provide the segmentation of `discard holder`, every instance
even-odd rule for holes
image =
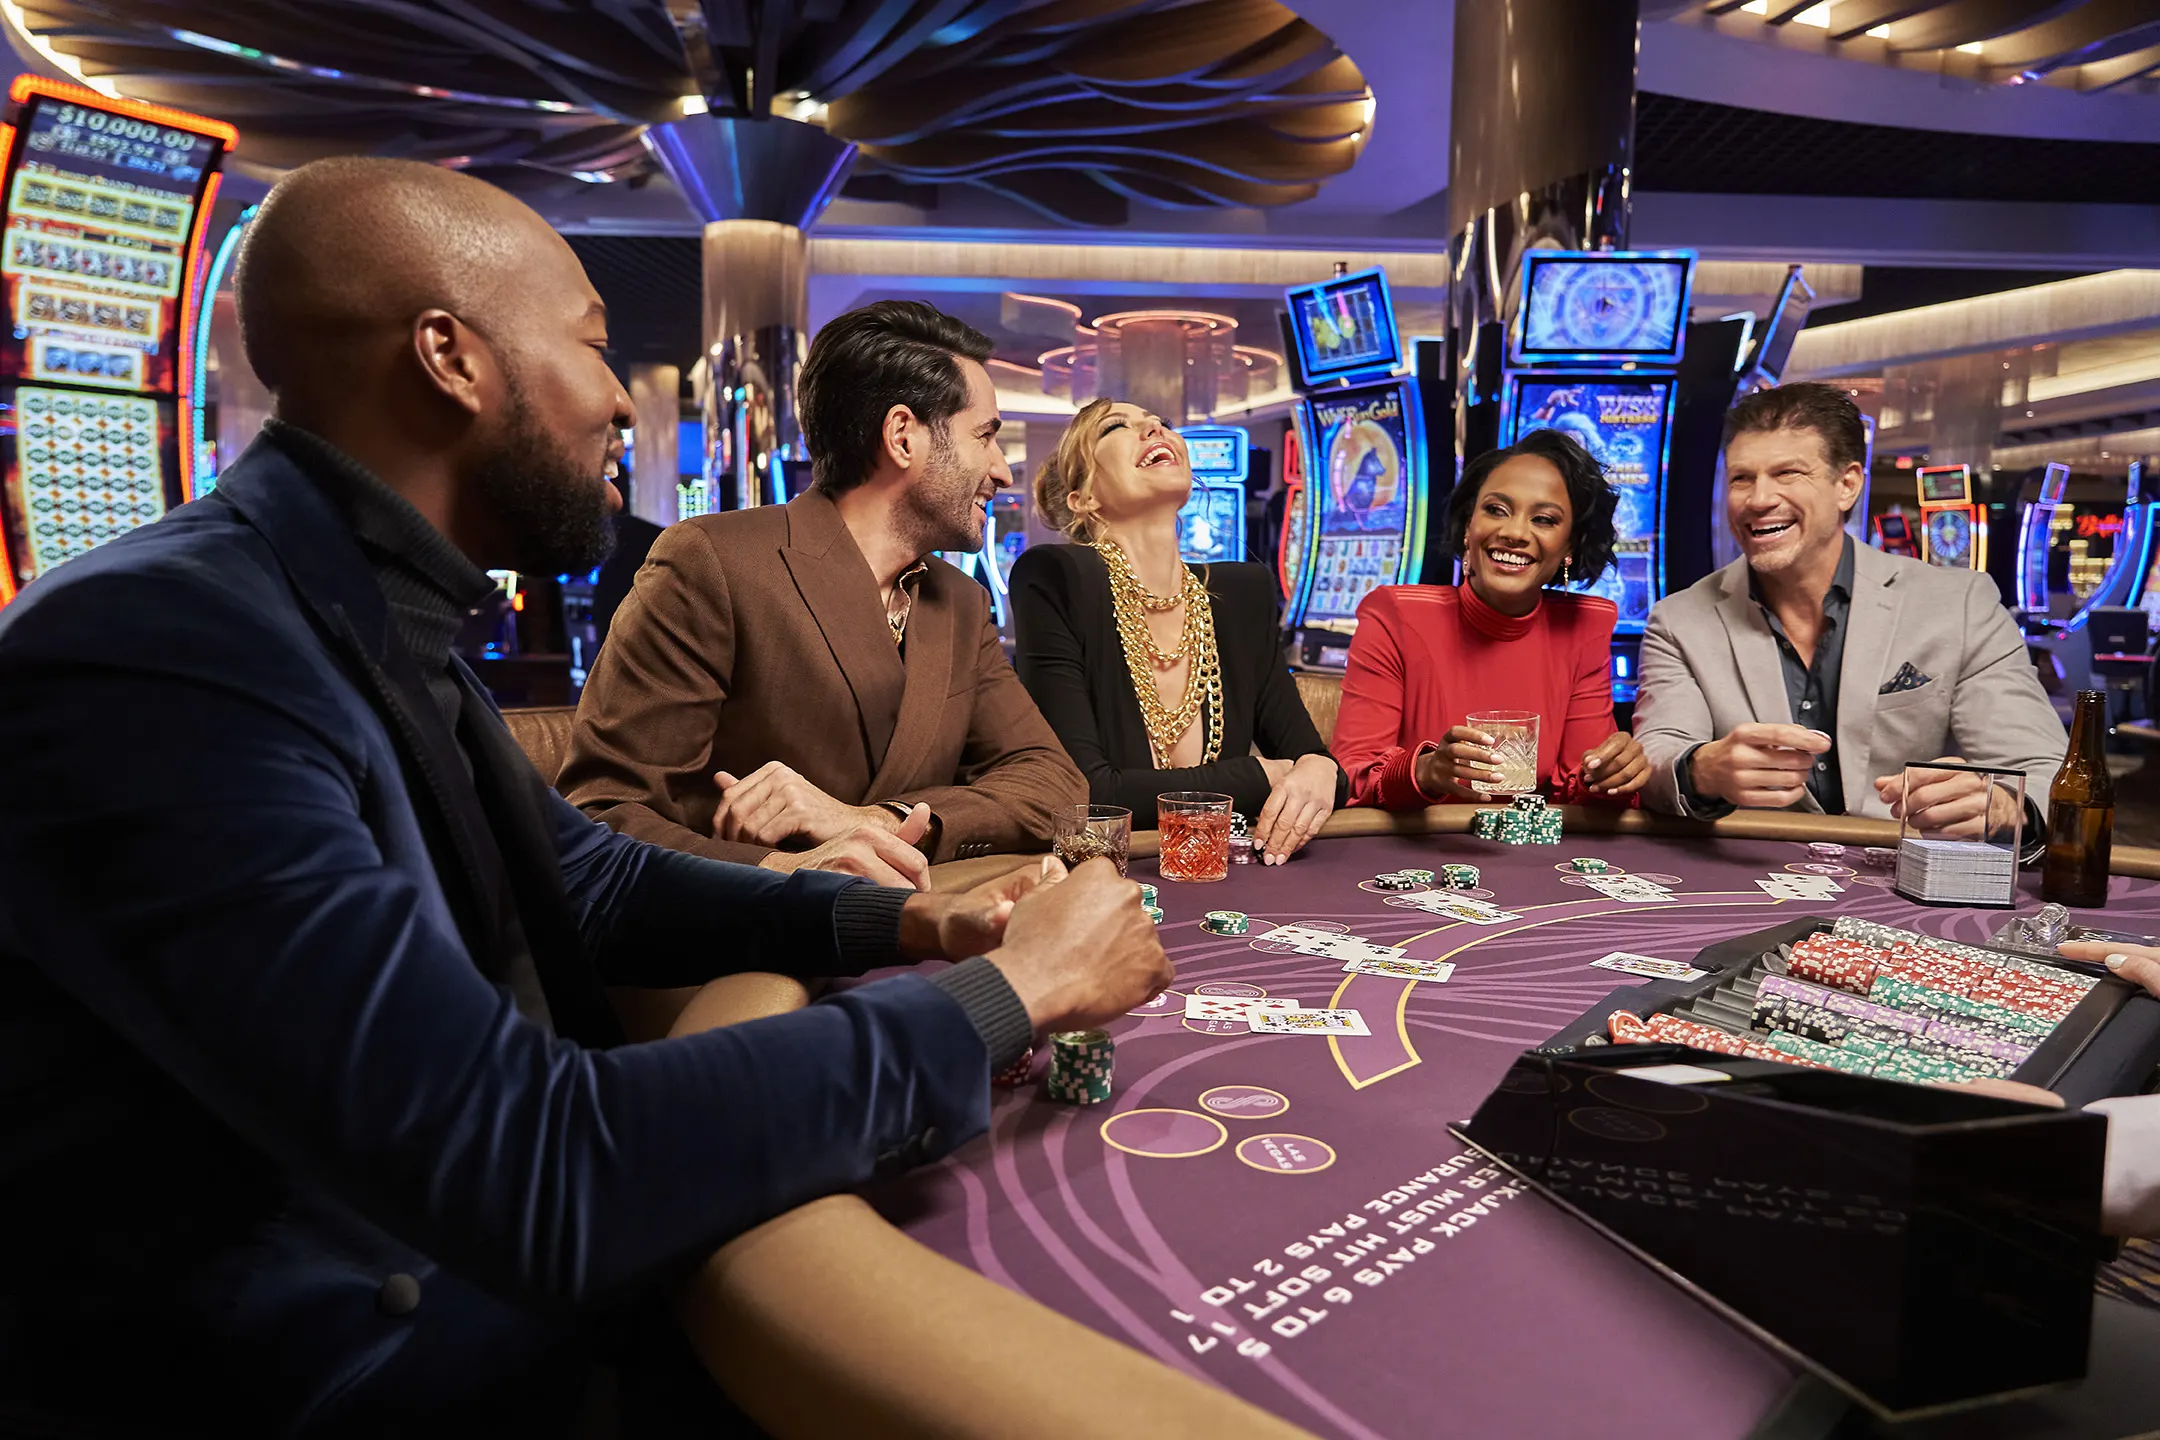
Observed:
[[[2026,776],[2019,770],[1944,761],[1905,765],[1902,774],[1903,795],[1895,886],[1897,893],[1917,903],[1966,907],[2013,908],[2018,902],[2016,878],[2026,819]],[[1969,815],[1969,799],[1936,799],[1947,791],[1969,789],[1977,781],[1986,804],[1982,814]]]
[[[1668,1046],[1632,1046],[1565,1057],[1526,1051],[1459,1134],[1691,1291],[1883,1416],[1904,1418],[2079,1379],[2086,1371],[2107,1122],[2102,1116],[2030,1106],[1968,1091],[1903,1084]]]

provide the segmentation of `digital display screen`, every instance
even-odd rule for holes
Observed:
[[[1770,318],[1768,330],[1758,351],[1755,369],[1775,385],[1783,374],[1795,341],[1807,322],[1816,294],[1802,276],[1800,266],[1793,266],[1790,271]]]
[[[0,279],[12,325],[0,370],[11,377],[120,390],[170,392],[176,387],[179,313],[197,202],[221,144],[215,137],[39,94],[25,103],[18,162],[9,183]]]
[[[1928,564],[1946,568],[1971,568],[1974,551],[1974,527],[1971,513],[1963,508],[1946,508],[1933,511],[1926,517],[1925,532]]]
[[[172,431],[159,399],[23,386],[15,390],[13,413],[15,437],[8,477],[12,513],[23,533],[10,552],[28,561],[25,581],[164,514],[169,500],[165,485]]]
[[[1178,430],[1187,447],[1190,471],[1196,480],[1223,480],[1242,483],[1248,476],[1250,436],[1241,427],[1197,426]]]
[[[1527,375],[1516,377],[1509,422],[1509,444],[1538,429],[1553,429],[1576,439],[1599,461],[1616,493],[1614,564],[1601,576],[1576,590],[1609,598],[1620,608],[1616,629],[1627,634],[1642,629],[1659,594],[1662,509],[1674,380],[1661,377],[1566,377]]]
[[[1311,539],[1308,491],[1303,457],[1306,453],[1308,416],[1303,405],[1293,408],[1291,428],[1284,435],[1283,475],[1284,497],[1281,531],[1278,543],[1279,579],[1285,601],[1294,603],[1302,587]]]
[[[1398,583],[1403,576],[1408,538],[1421,519],[1424,485],[1422,443],[1415,426],[1415,389],[1406,381],[1312,396],[1314,455],[1305,490],[1310,524],[1316,528],[1311,579],[1300,623],[1354,620],[1358,603],[1377,585]]]
[[[1631,360],[1650,363],[1677,363],[1683,342],[1692,254],[1540,252],[1533,251],[1524,257],[1523,292],[1515,358],[1522,362]]]
[[[2071,467],[2062,462],[2051,462],[2046,465],[2038,499],[2041,504],[2050,505],[2059,504],[2064,498]],[[2134,494],[2130,498],[2134,502],[2136,498]]]
[[[1963,464],[1919,468],[1916,472],[1921,504],[1968,504],[1971,498],[1970,467]]]
[[[1188,499],[1177,515],[1180,556],[1189,563],[1240,562],[1244,557],[1244,487],[1240,484],[1195,484]]]
[[[1303,373],[1309,381],[1393,370],[1401,361],[1400,339],[1384,272],[1375,269],[1337,278],[1325,283],[1292,289],[1286,293]]]

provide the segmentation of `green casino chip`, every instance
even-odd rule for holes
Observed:
[[[1139,886],[1143,904],[1150,907],[1158,905],[1158,891],[1156,886],[1149,883],[1141,882]]]
[[[1107,1032],[1099,1030],[1054,1033],[1049,1037],[1052,1051],[1051,1064],[1045,1083],[1047,1097],[1059,1103],[1090,1106],[1111,1099],[1114,1044]]]
[[[1243,912],[1220,910],[1208,912],[1202,921],[1202,929],[1211,933],[1226,935],[1247,934],[1250,929],[1249,917]]]
[[[1573,872],[1585,875],[1607,873],[1610,868],[1609,863],[1601,858],[1591,857],[1575,857],[1568,862]]]
[[[1144,907],[1151,921],[1158,926],[1164,922],[1164,911],[1158,906],[1151,904]]]

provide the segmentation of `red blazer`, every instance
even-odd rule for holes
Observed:
[[[1360,605],[1332,748],[1349,779],[1350,804],[1408,810],[1439,802],[1413,782],[1413,761],[1474,710],[1519,709],[1539,713],[1539,781],[1555,801],[1576,804],[1587,798],[1581,772],[1583,756],[1615,731],[1610,682],[1610,644],[1618,609],[1603,598],[1549,590],[1529,617],[1506,617],[1485,604],[1466,586],[1405,585],[1376,588]]]

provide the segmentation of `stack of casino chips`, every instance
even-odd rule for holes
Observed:
[[[1022,1056],[1006,1068],[992,1076],[993,1085],[1001,1088],[1014,1089],[1025,1086],[1030,1080],[1037,1052],[1030,1046]]]
[[[1243,912],[1218,910],[1205,913],[1201,928],[1208,933],[1224,935],[1248,934],[1250,927],[1249,917]]]
[[[1441,876],[1445,888],[1459,890],[1469,890],[1478,888],[1481,882],[1480,872],[1477,866],[1461,863],[1448,863],[1442,866]]]
[[[1149,907],[1156,907],[1159,903],[1158,891],[1156,886],[1149,883],[1141,882],[1139,886],[1143,905]]]
[[[1591,857],[1576,857],[1569,860],[1568,864],[1573,872],[1580,875],[1603,874],[1608,873],[1610,869],[1609,863],[1601,858]]]
[[[1503,809],[1486,807],[1475,810],[1472,815],[1471,833],[1478,838],[1499,841],[1502,823],[1509,812]]]
[[[1473,833],[1508,844],[1520,845],[1561,843],[1562,823],[1558,812],[1549,808],[1544,797],[1536,792],[1516,796],[1508,810],[1479,810],[1473,817]],[[1498,817],[1487,821],[1486,816]]]
[[[1406,891],[1416,889],[1427,882],[1419,880],[1413,872],[1403,871],[1393,871],[1374,876],[1371,883],[1378,889],[1393,891]]]
[[[1053,1033],[1050,1038],[1052,1052],[1050,1068],[1045,1082],[1047,1098],[1060,1103],[1082,1105],[1102,1103],[1111,1099],[1114,1050],[1112,1038],[1102,1029]]]

